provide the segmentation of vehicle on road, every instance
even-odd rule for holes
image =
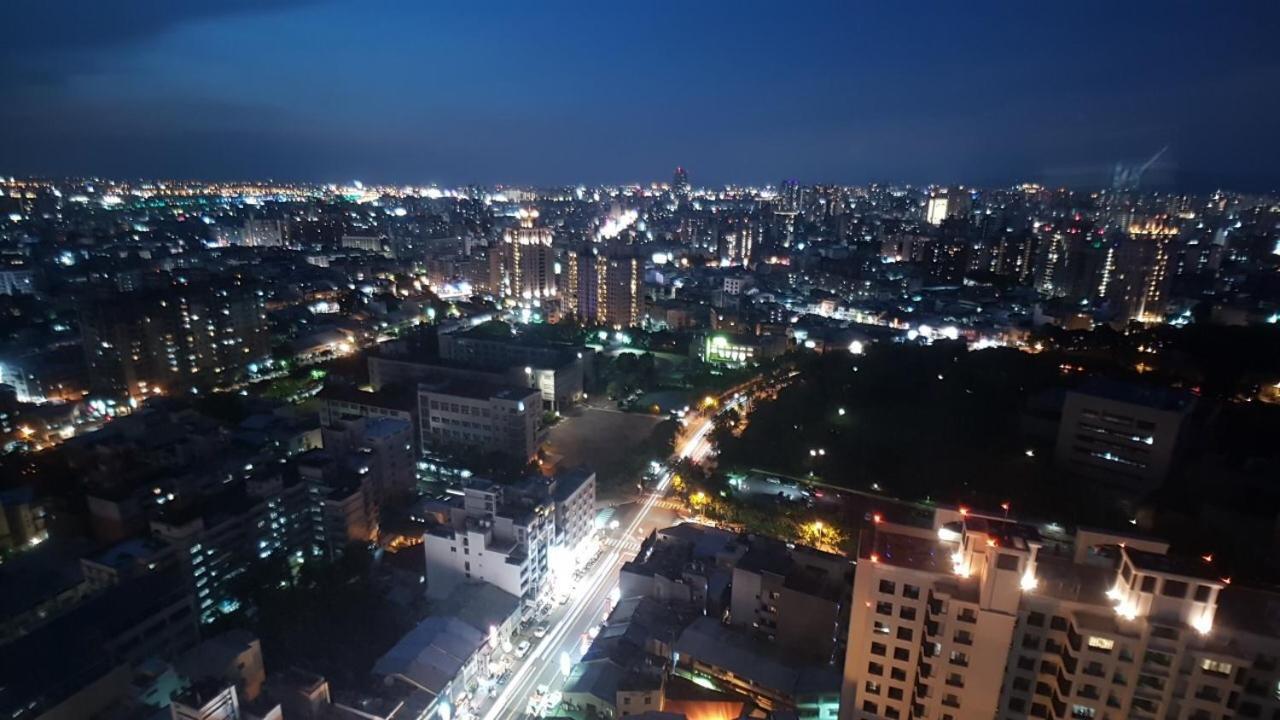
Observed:
[[[531,647],[531,644],[529,640],[522,640],[516,648],[515,652],[516,658],[523,658],[529,651]]]
[[[535,625],[533,629],[533,635],[537,638],[541,638],[545,636],[548,630],[548,625],[545,623],[540,623]]]

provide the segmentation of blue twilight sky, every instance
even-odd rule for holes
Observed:
[[[412,182],[564,184],[666,180],[677,163],[688,168],[694,183],[907,181],[1003,184],[1025,179],[1082,186],[1103,183],[1115,161],[1140,161],[1168,144],[1154,178],[1185,188],[1280,189],[1280,2],[1266,1],[944,2],[604,1],[312,2],[305,0],[6,0],[0,19],[0,173]]]

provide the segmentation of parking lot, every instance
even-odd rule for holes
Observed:
[[[624,468],[630,452],[647,438],[662,418],[656,416],[594,407],[580,407],[570,410],[566,417],[550,429],[547,440],[547,452],[566,466],[588,465],[592,467],[601,481],[601,500],[615,500],[621,494],[616,491],[617,483],[612,482]]]

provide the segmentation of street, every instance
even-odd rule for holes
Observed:
[[[477,714],[487,720],[510,720],[525,716],[529,700],[541,685],[552,691],[559,690],[567,677],[561,658],[566,654],[571,662],[577,662],[584,649],[583,635],[603,622],[610,608],[610,594],[617,586],[618,571],[633,553],[609,546],[593,569],[584,579],[568,605],[554,613],[547,634],[536,643],[506,685],[488,707],[481,701]],[[671,481],[671,470],[666,470],[654,493],[644,500],[619,536],[624,540],[644,536],[653,529],[648,523],[652,510]],[[705,458],[710,448],[708,435],[712,427],[713,417],[706,417],[682,442],[676,457],[700,460]]]

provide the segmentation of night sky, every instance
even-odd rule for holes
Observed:
[[[696,184],[883,181],[1000,184],[1026,180],[1081,186],[1103,184],[1116,161],[1136,162],[1170,145],[1152,179],[1167,186],[1191,189],[1280,189],[1280,3],[1274,2],[885,2],[550,2],[366,2],[122,0],[8,0],[0,12],[0,174],[231,179],[266,178],[329,181],[558,184],[665,180],[682,163]]]

